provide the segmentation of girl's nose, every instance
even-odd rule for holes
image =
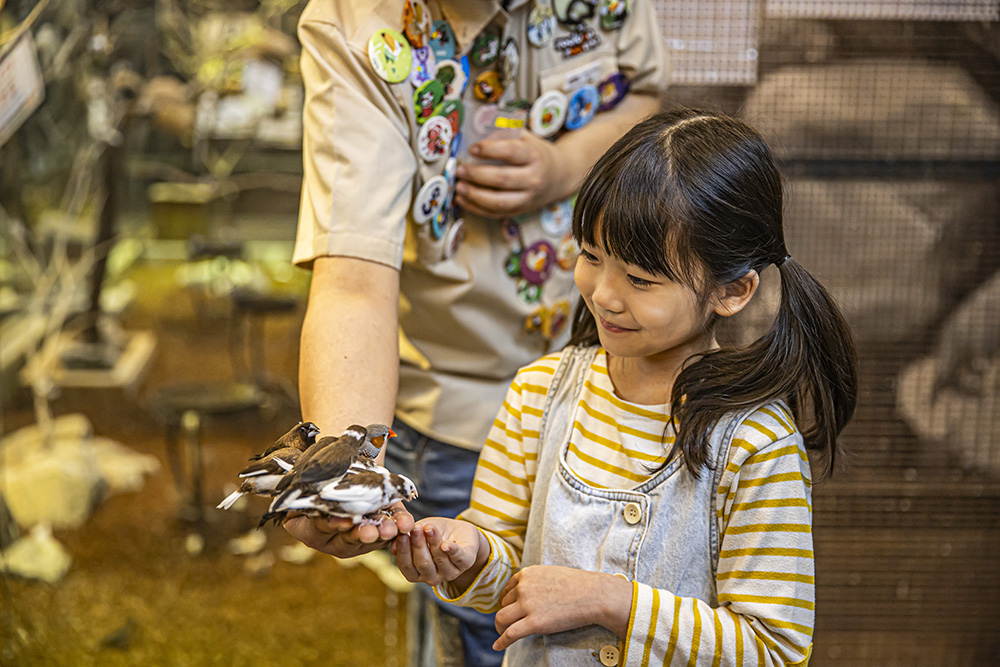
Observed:
[[[609,276],[606,271],[595,281],[595,287],[592,298],[594,305],[601,309],[610,312],[619,312],[623,309],[623,305],[619,290],[614,278]]]

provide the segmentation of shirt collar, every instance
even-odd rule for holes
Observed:
[[[442,0],[440,6],[445,18],[451,26],[456,38],[459,52],[466,52],[483,29],[493,21],[496,16],[501,15],[501,25],[505,22],[507,13],[516,9],[531,0],[511,0],[506,13],[497,0]]]

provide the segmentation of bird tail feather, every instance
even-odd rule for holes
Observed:
[[[228,510],[244,493],[238,489],[223,500],[217,507],[219,509]]]

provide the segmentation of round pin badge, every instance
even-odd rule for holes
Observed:
[[[449,193],[453,193],[457,175],[457,158],[453,157],[450,157],[446,162],[445,169],[443,175],[447,184]],[[449,199],[453,199],[453,197],[449,197]]]
[[[414,92],[413,98],[414,102],[415,117],[418,124],[423,124],[441,110],[444,99],[444,88],[440,81],[436,79],[432,79],[420,85]]]
[[[597,0],[553,0],[553,10],[558,21],[565,24],[576,25],[580,24],[594,17],[596,12]]]
[[[399,83],[407,79],[411,71],[412,61],[411,47],[404,36],[400,33],[389,28],[381,28],[371,37],[368,44],[368,52],[370,63],[378,76],[389,83]]]
[[[519,67],[520,57],[517,42],[512,38],[508,38],[505,42],[501,54],[501,60],[499,69],[501,76],[501,82],[504,89],[510,86],[515,79]]]
[[[507,275],[512,278],[521,278],[521,262],[523,253],[523,249],[519,248],[515,248],[507,256],[504,269]]]
[[[447,230],[451,215],[451,197],[449,192],[446,198],[445,205],[439,213],[431,219],[430,226],[430,230],[431,236],[435,239],[441,239]]]
[[[450,225],[445,234],[444,239],[443,255],[446,260],[454,256],[465,237],[465,224],[463,219],[457,219]]]
[[[433,116],[422,125],[418,138],[418,152],[423,159],[428,162],[433,162],[449,154],[449,146],[453,136],[450,123],[444,118],[440,116]]]
[[[473,136],[484,136],[491,132],[494,128],[499,110],[495,104],[488,104],[481,106],[475,110],[472,119]]]
[[[549,241],[541,240],[530,245],[523,254],[521,264],[521,273],[525,280],[534,285],[541,285],[550,277],[556,265],[556,249]]]
[[[533,333],[540,332],[543,328],[547,313],[545,307],[539,306],[533,310],[533,312],[525,318],[524,324],[524,328],[527,333]]]
[[[557,263],[560,269],[567,271],[573,271],[575,267],[579,253],[579,250],[576,241],[571,233],[567,233],[561,241],[557,250]]]
[[[440,111],[440,115],[447,119],[452,126],[453,134],[456,138],[460,132],[465,113],[465,109],[464,105],[460,100],[448,99],[443,104]]]
[[[520,245],[521,243],[521,232],[519,223],[511,217],[503,220],[503,224],[502,230],[504,238],[508,243]]]
[[[500,45],[500,36],[492,29],[488,29],[479,34],[474,41],[470,56],[472,64],[478,67],[486,67],[492,64],[496,60],[499,55]]]
[[[432,51],[427,45],[423,47],[412,49],[412,63],[409,78],[410,83],[416,88],[435,78],[436,66],[436,62]]]
[[[424,0],[406,0],[404,7],[404,31],[412,47],[419,48],[425,45],[431,26],[431,16]]]
[[[616,30],[622,27],[629,15],[630,11],[630,5],[629,0],[601,0],[599,11],[600,21],[601,27],[606,30]]]
[[[450,157],[457,157],[458,154],[461,148],[464,137],[462,132],[460,131],[455,134],[452,140],[450,150]]]
[[[449,23],[444,20],[437,20],[432,22],[428,43],[438,61],[452,59],[455,54],[455,47],[456,43],[453,31]]]
[[[604,78],[598,85],[598,89],[600,100],[598,110],[602,112],[607,111],[615,107],[627,93],[629,88],[629,84],[627,78],[620,72],[615,72]]]
[[[591,121],[596,114],[599,106],[600,98],[596,86],[588,85],[576,90],[569,98],[565,126],[568,130],[575,130],[581,128]]]
[[[444,87],[446,99],[460,99],[468,80],[466,73],[459,62],[454,60],[445,60],[436,62],[435,78],[441,82]]]
[[[532,283],[522,277],[517,282],[517,295],[522,301],[528,304],[534,304],[540,302],[542,291],[541,285]]]
[[[527,37],[529,42],[534,46],[540,48],[546,46],[552,39],[555,31],[556,21],[553,11],[548,5],[538,5],[531,12],[528,19]]]
[[[504,90],[499,73],[493,70],[487,70],[479,74],[473,83],[473,92],[476,98],[481,101],[492,104],[497,102],[500,98]]]
[[[570,303],[566,300],[559,300],[549,309],[547,321],[543,327],[542,333],[545,338],[550,340],[556,338],[561,334],[569,320],[570,310]]]
[[[552,90],[542,94],[532,105],[529,116],[531,129],[534,133],[542,137],[549,137],[556,133],[562,126],[565,120],[568,103],[567,96],[558,90]]]
[[[542,209],[540,217],[543,231],[550,236],[555,237],[560,237],[566,234],[572,228],[573,208],[573,203],[569,198],[549,205]]]
[[[418,224],[425,224],[440,213],[446,202],[448,190],[447,181],[443,176],[438,175],[431,178],[423,185],[417,194],[412,207],[413,220]]]

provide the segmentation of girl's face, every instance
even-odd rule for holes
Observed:
[[[680,363],[692,354],[705,351],[714,345],[712,337],[704,328],[712,309],[699,300],[695,292],[687,286],[648,272],[609,255],[603,249],[582,242],[575,270],[575,283],[596,321],[601,344],[612,355],[622,357],[640,357],[652,361],[674,361]]]

